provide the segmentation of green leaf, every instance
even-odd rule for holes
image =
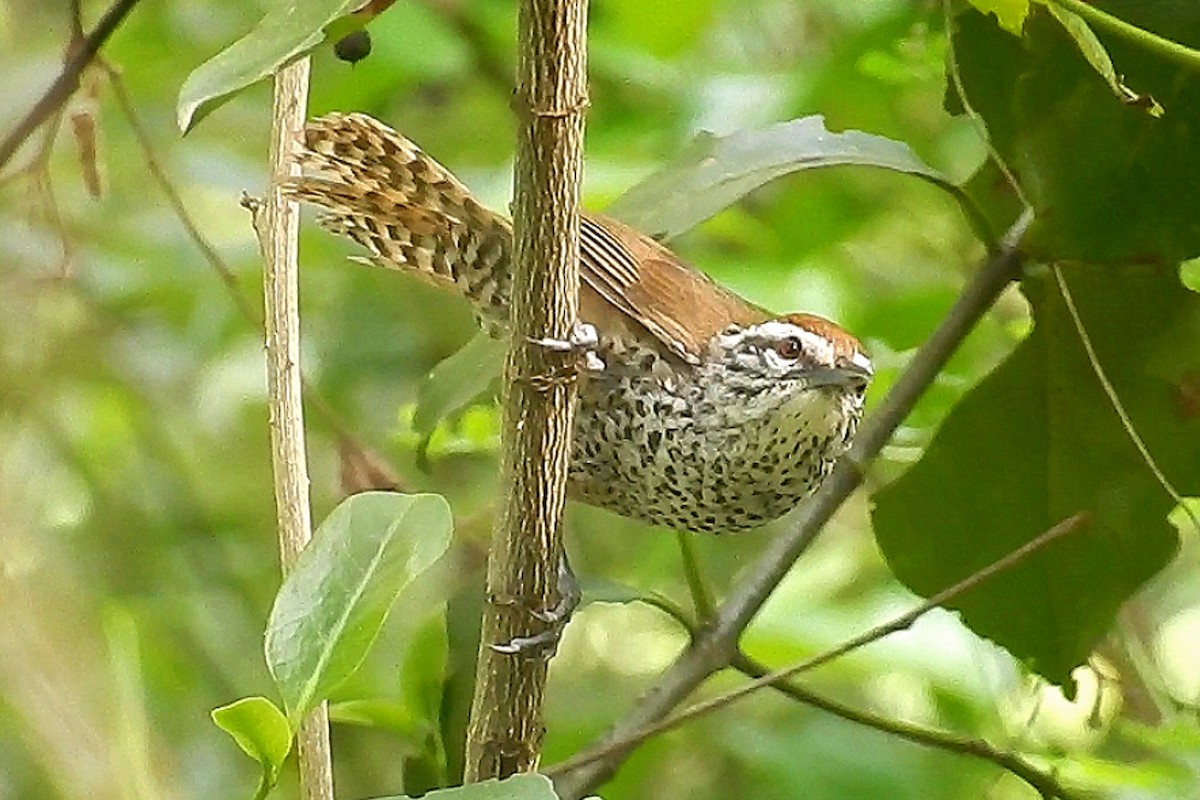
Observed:
[[[432,791],[422,796],[431,800],[559,800],[549,779],[540,774],[522,774],[499,781],[493,779],[477,783],[447,789]],[[407,796],[389,796],[378,800],[407,800]]]
[[[853,130],[836,133],[828,131],[819,115],[789,121],[758,130],[741,131],[721,138],[705,132],[691,142],[675,162],[629,190],[610,206],[607,213],[667,241],[734,203],[771,180],[800,170],[842,165],[862,165],[879,167],[921,177],[950,192],[961,205],[984,240],[991,240],[990,234],[979,229],[980,220],[961,190],[946,177],[921,161],[907,145],[884,137]]]
[[[428,721],[420,717],[405,703],[383,698],[364,698],[331,703],[329,707],[330,720],[338,723],[383,729],[416,746],[428,735],[429,729]]]
[[[449,643],[447,637],[445,614],[439,613],[432,616],[415,630],[400,670],[400,688],[404,702],[417,715],[428,721],[431,725],[436,724],[442,699],[442,688],[446,675]]]
[[[243,698],[213,710],[210,715],[214,723],[230,735],[242,750],[262,766],[262,777],[255,797],[263,797],[275,784],[279,770],[292,746],[292,730],[282,712],[269,700],[260,696]]]
[[[279,591],[268,622],[266,652],[268,666],[279,687],[293,725],[323,699],[360,665],[398,595],[447,550],[452,529],[452,517],[446,501],[438,495],[409,495],[375,492],[354,495],[339,505],[322,524]]]
[[[1140,95],[1124,84],[1115,69],[1106,49],[1086,21],[1074,13],[1052,3],[1046,7],[1072,38],[1080,52],[1092,67],[1105,81],[1114,95],[1122,102],[1144,108],[1153,116],[1158,117],[1163,115],[1163,109],[1152,97]]]
[[[1126,598],[1167,563],[1177,548],[1177,534],[1166,518],[1175,505],[1132,442],[1097,379],[1052,275],[1026,278],[1023,288],[1033,307],[1035,328],[1009,359],[960,402],[941,427],[924,456],[899,479],[875,495],[874,522],[878,543],[897,578],[926,597],[969,575],[1077,512],[1089,513],[1090,525],[984,584],[953,603],[970,629],[997,642],[1051,681],[1066,683],[1071,669],[1085,660]],[[1178,491],[1185,495],[1200,493],[1200,413],[1187,394],[1200,374],[1200,297],[1184,288],[1174,270],[1145,267],[1103,269],[1083,268],[1064,270],[1071,292],[1101,364],[1148,449]]]
[[[324,40],[324,28],[364,4],[362,0],[283,0],[269,6],[269,10],[250,32],[195,69],[183,83],[177,105],[177,120],[180,130],[186,133],[201,119],[245,87],[271,75],[281,67],[308,52]],[[339,27],[338,39],[350,31],[343,25]]]
[[[1114,91],[1081,50],[1081,42],[1045,9],[1037,5],[1026,22],[1022,40],[1003,32],[994,21],[970,9],[954,19],[953,40],[961,81],[969,103],[983,119],[994,148],[1015,176],[1035,212],[1035,221],[1025,244],[1035,257],[1045,260],[1174,262],[1200,254],[1200,219],[1193,210],[1200,206],[1200,138],[1194,135],[1195,121],[1200,118],[1200,85],[1174,61],[1115,39],[1101,38],[1119,75],[1145,97]],[[1162,107],[1161,117],[1156,117],[1149,96]],[[1100,52],[1087,47],[1094,59]]]
[[[466,345],[434,367],[420,387],[417,404],[412,423],[414,430],[426,440],[439,422],[469,404],[485,391],[500,374],[507,343],[479,332]]]
[[[1030,0],[970,0],[971,4],[983,14],[994,14],[1002,28],[1010,33],[1020,36],[1025,19],[1029,12]]]

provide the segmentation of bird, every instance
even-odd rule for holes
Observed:
[[[568,479],[569,498],[651,524],[698,533],[734,533],[758,528],[788,513],[817,489],[855,436],[873,366],[858,339],[833,322],[810,313],[773,314],[722,287],[657,241],[616,219],[585,212],[580,221],[580,320],[593,330],[597,369],[587,370],[580,381]],[[459,294],[470,303],[483,329],[496,336],[507,335],[513,271],[512,222],[481,204],[454,175],[401,134],[366,113],[332,113],[310,121],[296,144],[301,173],[284,187],[290,196],[323,209],[318,224],[363,246],[367,263],[410,274]]]

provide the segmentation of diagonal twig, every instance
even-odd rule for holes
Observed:
[[[1090,522],[1087,513],[1078,513],[1056,525],[1036,538],[951,586],[937,593],[904,614],[855,636],[838,646],[806,660],[765,674],[731,691],[698,703],[621,738],[575,756],[546,771],[553,776],[569,772],[589,763],[606,760],[610,755],[622,753],[641,741],[730,704],[743,697],[774,685],[780,681],[830,662],[866,645],[911,626],[916,620],[930,611],[968,592],[997,574],[1020,563],[1039,550],[1085,527]],[[729,661],[736,664],[737,654]],[[1061,790],[1057,796],[1066,797]]]
[[[1060,798],[1074,800],[1075,795],[1067,789],[1048,771],[1040,768],[1019,754],[1002,749],[983,739],[963,736],[898,720],[884,718],[872,713],[860,710],[815,692],[794,681],[780,680],[772,683],[771,688],[793,699],[841,718],[926,747],[954,754],[969,756],[995,764],[1023,780],[1046,798]],[[751,678],[761,678],[769,673],[768,667],[739,652],[730,666]]]
[[[0,144],[0,171],[4,168],[26,139],[61,108],[78,87],[82,73],[139,0],[116,0],[87,36],[73,42],[58,76],[41,97]]]

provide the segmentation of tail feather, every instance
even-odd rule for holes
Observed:
[[[289,183],[285,189],[295,198],[318,206],[326,211],[318,220],[327,230],[355,241],[369,250],[371,263],[412,273],[460,292],[474,305],[478,314],[490,327],[507,323],[511,281],[511,229],[507,220],[482,206],[456,178],[409,140],[369,116],[358,114],[331,114],[308,123],[298,157],[305,174]]]

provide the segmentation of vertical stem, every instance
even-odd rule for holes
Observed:
[[[586,0],[522,0],[519,15],[519,63],[514,106],[519,123],[514,209],[515,266],[511,320],[512,340],[506,365],[504,413],[503,512],[493,536],[487,579],[488,594],[467,747],[465,779],[473,781],[536,769],[544,731],[542,709],[547,659],[524,654],[508,655],[495,652],[491,646],[545,630],[529,611],[552,608],[558,598],[557,573],[562,552],[561,529],[578,372],[578,355],[532,344],[530,339],[569,339],[578,312],[579,191],[586,84]]]
[[[272,135],[270,152],[271,184],[262,211],[259,233],[265,256],[266,339],[271,439],[281,561],[285,575],[311,537],[311,520],[301,392],[298,290],[298,245],[299,205],[283,197],[279,185],[298,172],[291,152],[305,122],[309,72],[309,58],[304,58],[278,71],[275,80]],[[327,710],[324,703],[303,720],[296,736],[303,800],[333,800],[332,774]]]

